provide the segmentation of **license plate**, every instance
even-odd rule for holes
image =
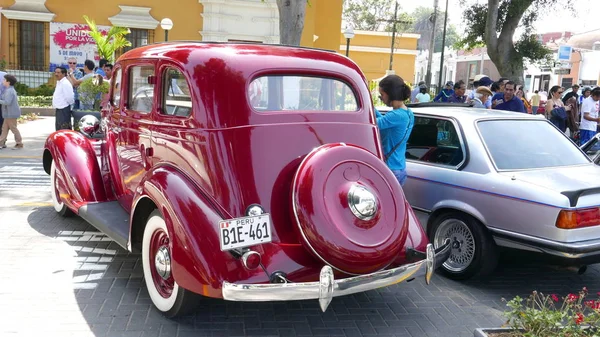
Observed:
[[[222,251],[251,246],[272,241],[270,215],[266,213],[259,215],[223,220],[219,222],[220,234],[220,246]]]

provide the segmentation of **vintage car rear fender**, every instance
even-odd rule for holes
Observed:
[[[487,222],[483,214],[473,206],[463,202],[456,200],[442,200],[435,204],[431,211],[432,216],[429,217],[429,223],[433,220],[437,214],[446,210],[454,210],[462,212],[472,216],[476,219],[482,223],[487,226]]]
[[[244,268],[239,260],[233,257],[231,253],[221,251],[219,241],[218,224],[223,218],[202,190],[182,173],[173,167],[164,165],[155,168],[148,172],[141,184],[142,188],[135,196],[130,223],[140,225],[134,218],[138,211],[138,206],[144,203],[140,201],[147,197],[159,208],[163,216],[172,241],[172,269],[174,278],[181,287],[202,295],[212,297],[222,297],[221,287],[223,281],[253,280],[255,282],[268,282],[268,278],[260,268],[250,271]],[[130,235],[130,240],[142,240],[139,228],[131,228]]]
[[[77,204],[89,202],[101,202],[107,200],[103,181],[96,154],[92,144],[85,136],[78,132],[71,130],[61,130],[51,134],[46,140],[43,158],[43,166],[45,171],[50,175],[51,164],[54,161],[58,171],[65,183],[58,186],[59,193],[70,196],[63,201],[72,209],[77,209]]]

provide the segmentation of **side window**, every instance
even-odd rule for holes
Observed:
[[[462,163],[465,157],[461,145],[459,136],[453,123],[449,120],[419,117],[415,117],[415,124],[407,143],[406,159],[455,167]]]
[[[260,112],[277,111],[343,111],[350,112],[358,110],[358,100],[350,86],[339,80],[331,78],[307,76],[287,76],[270,75],[257,78],[250,83],[248,91],[249,100],[253,108]]]
[[[160,114],[164,114],[174,116],[186,117],[190,115],[192,110],[192,102],[189,87],[184,74],[177,69],[169,68],[164,74],[163,81],[162,106],[163,108]]]
[[[143,113],[150,113],[153,108],[154,84],[149,80],[154,74],[154,66],[135,66],[130,68],[129,69],[129,85],[130,89],[129,94],[129,109]]]
[[[121,96],[121,87],[122,79],[121,74],[121,70],[120,68],[115,71],[113,78],[114,76],[113,93],[113,104],[118,107],[120,106]]]

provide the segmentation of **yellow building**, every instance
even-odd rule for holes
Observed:
[[[277,6],[274,0],[178,0],[174,1],[156,0],[110,0],[83,2],[75,2],[71,0],[0,0],[0,65],[5,62],[7,70],[28,70],[48,72],[60,64],[66,65],[67,58],[76,57],[81,68],[85,59],[99,59],[95,55],[95,44],[86,33],[87,27],[83,18],[84,14],[94,20],[100,29],[108,29],[114,25],[130,28],[131,33],[126,37],[133,43],[131,48],[165,40],[165,32],[160,26],[160,20],[170,18],[174,24],[168,35],[168,40],[241,41],[252,41],[266,43],[279,43],[279,23]],[[340,30],[343,0],[311,0],[307,9],[301,45],[339,51],[345,54],[346,41]],[[351,43],[350,57],[360,65],[369,80],[383,76],[388,65],[390,40],[389,33],[357,32]],[[407,79],[413,78],[417,38],[406,35],[397,40],[394,68],[399,75]],[[26,83],[32,87],[46,82],[42,77],[41,83]]]
[[[355,35],[350,41],[349,53],[349,57],[358,64],[368,80],[372,80],[383,77],[389,68],[391,49],[392,33],[384,32],[354,31]],[[394,53],[392,67],[393,71],[407,82],[411,82],[414,77],[416,57],[418,53],[416,49],[418,40],[421,36],[417,34],[397,33],[395,38]],[[346,52],[346,39],[342,33],[340,39],[341,44],[339,48],[341,54]]]

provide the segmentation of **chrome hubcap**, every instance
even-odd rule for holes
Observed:
[[[374,218],[377,212],[378,207],[376,198],[374,194],[365,187],[357,184],[354,184],[350,189],[348,193],[348,203],[351,211],[358,219],[363,220],[370,220]]]
[[[171,266],[170,255],[167,247],[163,246],[158,249],[155,258],[155,267],[158,274],[161,278],[165,280],[169,279],[171,271]]]
[[[463,221],[455,219],[448,219],[441,223],[435,234],[434,241],[436,247],[442,246],[444,242],[448,237],[451,241],[451,254],[447,261],[442,265],[448,270],[455,272],[461,272],[467,268],[473,260],[476,247],[474,237],[468,226]]]

